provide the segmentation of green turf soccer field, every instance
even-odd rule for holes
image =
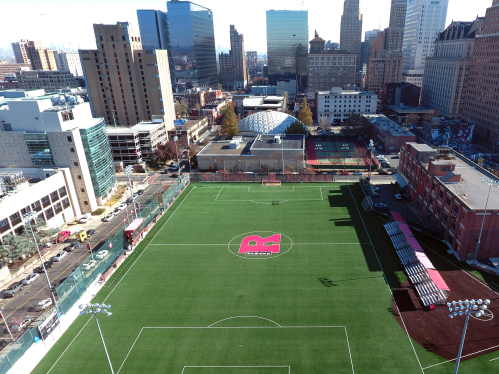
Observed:
[[[106,285],[93,301],[111,303],[113,316],[99,318],[115,373],[227,374],[344,373],[422,373],[422,368],[412,342],[394,318],[391,309],[391,294],[375,253],[381,226],[374,225],[361,210],[360,187],[347,185],[289,184],[262,187],[258,184],[191,184]],[[79,317],[38,366],[33,373],[108,373],[109,369],[95,322],[86,316]],[[257,238],[273,237],[275,241],[265,244]],[[432,355],[421,350],[418,356]],[[430,373],[440,372],[438,367]]]

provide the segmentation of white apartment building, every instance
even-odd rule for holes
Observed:
[[[428,57],[425,65],[424,76],[421,94],[422,103],[425,105],[435,109],[443,115],[455,118],[462,116],[462,111],[464,103],[464,94],[466,91],[470,66],[472,61],[475,42],[475,38],[481,31],[484,21],[484,17],[477,17],[476,21],[468,22],[452,22],[445,31],[441,33],[435,43],[435,49],[433,57]]]
[[[83,77],[83,71],[81,62],[80,57],[78,52],[68,52],[59,50],[61,51],[54,51],[54,57],[56,61],[57,70],[61,70],[70,71],[74,77]]]
[[[9,234],[18,234],[23,226],[23,217],[26,213],[33,212],[51,228],[59,227],[82,214],[69,168],[32,168],[12,169],[0,168],[0,179],[7,176],[12,182],[7,195],[7,189],[0,193],[0,239]]]
[[[407,0],[407,6],[403,45],[404,65],[402,78],[404,82],[408,82],[421,87],[423,83],[423,77],[426,58],[433,56],[434,48],[434,42],[445,28],[445,25],[449,0]]]
[[[341,122],[352,115],[375,114],[377,106],[377,94],[373,92],[367,92],[343,90],[339,87],[335,87],[329,91],[324,91],[316,92],[316,103],[317,117],[319,121],[325,117],[329,117],[331,124]]]
[[[89,103],[84,103],[78,98],[71,96],[55,95],[54,97],[46,96],[7,100],[5,105],[0,105],[0,168],[31,169],[62,167],[69,168],[76,191],[79,205],[84,213],[92,212],[108,200],[117,187],[115,172],[104,120],[100,118],[92,118]]]

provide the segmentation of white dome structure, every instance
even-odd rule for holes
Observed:
[[[239,133],[243,135],[272,134],[278,134],[282,133],[295,121],[301,122],[296,118],[284,113],[275,111],[263,111],[252,114],[239,122]]]

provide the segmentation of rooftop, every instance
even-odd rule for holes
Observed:
[[[144,131],[144,132],[149,131],[151,131],[159,127],[164,126],[164,122],[141,122],[131,127],[118,127],[106,126],[107,133],[110,134],[122,134],[139,132]]]
[[[253,150],[261,149],[290,150],[304,150],[304,145],[305,139],[304,135],[286,135],[283,139],[282,137],[281,143],[274,142],[274,137],[277,135],[258,135],[250,149]]]
[[[415,136],[415,134],[407,130],[393,121],[387,117],[381,114],[374,114],[372,115],[363,115],[363,117],[367,118],[371,123],[386,134],[390,136]]]
[[[421,114],[425,114],[433,111],[433,109],[429,107],[417,106],[405,106],[401,105],[399,106],[393,105],[389,105],[388,108],[399,114],[408,114],[412,113]]]
[[[199,152],[199,155],[204,156],[251,156],[250,151],[251,146],[253,143],[253,138],[243,138],[238,148],[230,148],[230,140],[222,141],[217,141],[211,142]]]

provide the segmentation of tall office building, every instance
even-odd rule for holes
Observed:
[[[422,103],[435,109],[443,115],[455,118],[461,117],[464,99],[464,94],[466,91],[471,63],[473,54],[476,36],[481,32],[485,19],[481,17],[472,22],[452,22],[444,32],[440,33],[439,37],[435,42],[435,48],[433,56],[426,59],[422,89]]]
[[[391,5],[389,26],[386,30],[385,48],[389,51],[395,51],[402,50],[403,44],[403,40],[405,24],[407,4],[407,0],[392,0]]]
[[[167,49],[167,13],[159,10],[137,10],[137,16],[142,46],[143,50]]]
[[[362,68],[363,75],[365,75],[367,71],[367,66],[369,58],[371,55],[371,50],[372,42],[376,39],[377,33],[382,30],[376,29],[368,31],[365,31],[364,40],[365,41],[361,43],[361,70]]]
[[[94,24],[94,32],[98,49],[92,50],[80,50],[85,79],[94,117],[103,117],[107,125],[131,127],[142,121],[150,121],[153,115],[160,115],[164,117],[165,126],[167,131],[172,128],[175,117],[173,105],[173,99],[167,51],[163,50],[143,50],[140,36],[133,33],[132,29],[128,22],[119,22],[115,25]]]
[[[349,52],[357,54],[357,70],[360,70],[361,43],[363,16],[360,12],[360,0],[344,0],[344,10],[341,19],[340,42],[340,48]]]
[[[308,55],[308,82],[307,93],[313,93],[319,91],[331,91],[332,88],[337,87],[343,88],[348,85],[355,86],[356,71],[357,61],[356,62],[357,55],[343,50],[325,50],[325,40],[319,37],[316,31],[315,38],[310,41],[310,52]]]
[[[69,71],[76,77],[83,77],[83,72],[80,58],[79,53],[75,52],[69,52],[58,50],[60,51],[54,51],[54,56],[57,66],[57,70],[64,71]]]
[[[307,78],[308,31],[308,11],[270,10],[266,10],[267,44],[268,72],[269,84],[275,85],[280,78],[296,78],[300,87],[306,86]]]
[[[257,51],[247,51],[246,53],[246,57],[247,67],[250,72],[252,71],[256,71],[258,64],[258,62]]]
[[[491,7],[487,9],[483,28],[481,34],[476,36],[473,56],[470,68],[464,106],[464,117],[475,124],[475,128],[474,133],[480,137],[487,140],[495,145],[499,144],[499,110],[498,112],[499,102],[496,93],[499,82],[499,75],[490,69],[497,69],[497,57],[499,54],[499,22],[498,18],[499,10],[499,0],[493,0]]]
[[[178,91],[186,88],[201,87],[207,87],[218,88],[218,80],[215,43],[214,31],[213,12],[209,9],[188,1],[172,0],[167,2],[167,47],[170,60],[170,69],[174,88]]]
[[[58,70],[53,50],[42,47],[41,42],[37,41],[23,40],[19,42],[11,43],[17,63],[30,63],[33,70]]]
[[[406,19],[404,31],[403,46],[404,64],[403,81],[411,83],[420,87],[422,86],[426,57],[432,57],[434,49],[434,42],[445,28],[445,24],[449,0],[408,0],[407,4]]]
[[[247,78],[246,57],[244,49],[244,38],[242,34],[239,34],[234,25],[230,25],[230,42],[231,48],[229,54],[222,53],[219,55],[220,71],[220,77],[225,88],[234,90],[247,88],[246,87],[248,79]]]

